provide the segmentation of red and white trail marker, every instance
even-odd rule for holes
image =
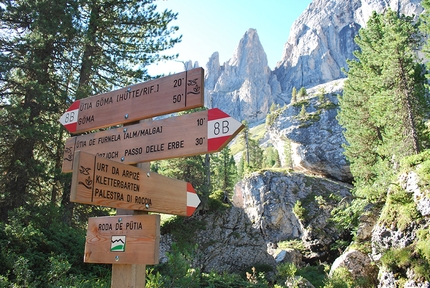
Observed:
[[[187,188],[187,215],[185,216],[191,216],[194,212],[200,203],[201,202],[199,198],[194,189],[190,183],[188,183]]]
[[[69,138],[66,142],[62,168],[62,172],[71,172],[73,168],[73,159],[75,151],[82,151],[126,164],[133,164],[150,161],[189,156],[218,152],[228,144],[244,127],[241,123],[219,109],[212,109],[150,122],[144,122],[119,128]]]
[[[235,135],[243,129],[243,124],[231,117],[220,109],[217,108],[208,110],[208,127],[207,131],[208,137],[208,153],[219,151],[227,145]]]

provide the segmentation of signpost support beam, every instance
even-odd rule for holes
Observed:
[[[144,288],[146,285],[146,264],[112,264],[112,268],[111,285],[112,288]],[[145,211],[135,210],[117,209],[117,215],[134,215],[149,214]],[[150,162],[145,162],[135,165],[138,167],[147,171],[151,170],[150,169]]]

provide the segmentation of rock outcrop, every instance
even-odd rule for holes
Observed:
[[[330,245],[342,237],[341,232],[328,222],[331,210],[339,204],[342,200],[349,199],[351,195],[349,191],[351,187],[345,183],[333,181],[324,178],[309,176],[297,172],[284,173],[267,171],[263,173],[256,173],[236,184],[233,200],[235,206],[243,209],[251,221],[254,228],[260,231],[266,242],[278,242],[291,239],[301,239],[306,247],[311,253],[305,257],[310,261],[317,257],[321,259],[330,257]]]
[[[341,68],[347,68],[346,59],[353,59],[353,51],[359,49],[354,42],[354,38],[358,33],[359,29],[365,26],[368,19],[373,11],[381,12],[388,8],[406,15],[418,15],[423,11],[419,0],[322,0],[314,0],[305,11],[294,23],[290,31],[290,37],[285,45],[282,58],[274,70],[283,92],[290,96],[293,87],[311,87],[345,77]]]
[[[321,175],[346,182],[351,182],[352,178],[346,158],[343,154],[344,150],[342,146],[346,142],[342,132],[342,128],[338,123],[336,118],[337,112],[338,95],[342,93],[343,85],[343,79],[338,80],[309,89],[308,96],[277,111],[278,115],[272,119],[269,129],[270,141],[278,151],[283,166],[287,165],[288,159],[293,169],[315,174]],[[299,115],[302,109],[306,110],[306,115]]]
[[[256,264],[275,267],[276,263],[274,257],[267,252],[266,242],[259,229],[255,228],[252,224],[247,214],[242,209],[231,207],[231,208],[204,216],[195,215],[191,221],[204,221],[205,227],[199,230],[194,234],[189,236],[191,241],[198,244],[193,256],[193,266],[198,267],[204,272],[235,273],[242,272]],[[166,252],[170,252],[172,243],[178,240],[168,234],[161,236],[160,251],[160,262],[166,262]]]
[[[264,119],[273,100],[273,95],[277,95],[280,91],[280,86],[269,68],[266,54],[261,44],[256,29],[249,29],[245,34],[238,45],[232,58],[227,62],[222,65],[219,62],[219,57],[218,53],[214,53],[210,58],[206,66],[205,79],[205,102],[206,107],[217,107],[238,120],[246,120],[249,122],[255,122]]]

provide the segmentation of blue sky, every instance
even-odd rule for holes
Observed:
[[[219,52],[221,64],[229,60],[233,55],[240,40],[249,28],[256,29],[260,40],[267,55],[270,69],[274,69],[277,61],[281,60],[284,45],[287,41],[291,25],[300,15],[312,1],[308,0],[177,0],[158,0],[153,2],[158,6],[158,10],[170,9],[178,14],[178,19],[171,23],[179,27],[178,35],[182,35],[182,42],[166,52],[170,54],[179,53],[178,61],[198,61],[200,66],[204,68],[213,52]],[[166,74],[180,72],[184,70],[182,63],[178,62],[161,63],[149,69],[150,74]]]

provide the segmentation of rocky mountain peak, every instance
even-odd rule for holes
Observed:
[[[252,76],[248,74],[255,70],[263,70],[268,67],[268,63],[267,56],[261,43],[256,29],[249,29],[242,38],[239,43],[235,51],[233,56],[228,63],[229,66],[236,66],[242,72],[241,75],[246,76]]]
[[[242,120],[246,119],[250,122],[258,121],[264,119],[273,100],[272,96],[280,91],[276,81],[273,88],[271,84],[272,74],[268,65],[267,56],[262,46],[257,33],[256,29],[249,29],[242,38],[239,43],[232,58],[228,61],[221,65],[219,61],[219,56],[217,52],[213,54],[206,66],[205,84],[206,106],[219,108],[238,120]]]

